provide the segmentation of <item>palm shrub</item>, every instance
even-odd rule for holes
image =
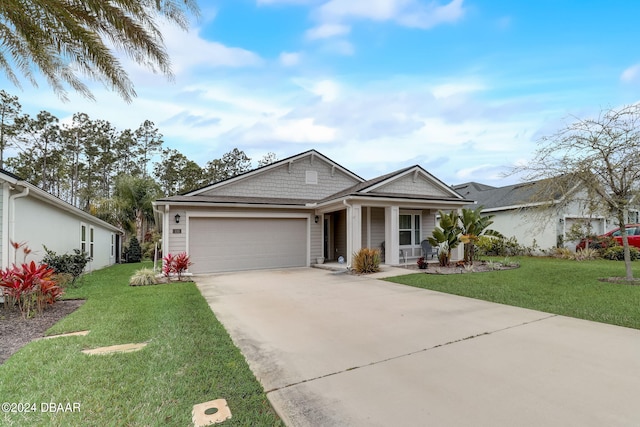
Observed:
[[[362,248],[357,253],[353,254],[352,269],[356,272],[362,274],[369,273],[373,273],[379,271],[380,261],[380,249]]]
[[[455,211],[451,211],[447,214],[442,211],[439,211],[440,218],[439,225],[432,231],[432,236],[427,239],[431,245],[439,247],[438,256],[440,266],[448,266],[451,258],[451,251],[457,247],[460,242],[459,235],[461,230],[457,223],[459,219]]]
[[[492,238],[505,238],[502,234],[497,231],[486,228],[493,223],[492,219],[495,215],[489,215],[483,216],[482,213],[483,206],[480,206],[474,210],[463,208],[459,217],[461,225],[460,231],[461,233],[460,239],[464,244],[464,261],[470,264],[473,264],[475,246],[478,240],[482,236],[486,236]]]

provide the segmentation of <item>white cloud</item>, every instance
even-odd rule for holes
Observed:
[[[316,27],[307,30],[306,35],[307,39],[312,40],[323,39],[338,36],[345,35],[349,33],[351,29],[349,26],[341,24],[332,24],[328,23],[326,24],[322,24]]]
[[[324,102],[331,102],[336,100],[341,94],[340,84],[334,80],[328,79],[313,81],[305,79],[293,79],[294,83],[298,86],[318,97]]]
[[[279,56],[279,60],[282,66],[289,67],[297,65],[300,63],[302,57],[301,53],[297,52],[282,52]]]
[[[640,76],[640,64],[636,64],[634,65],[629,67],[623,71],[620,77],[620,79],[624,82],[628,82],[626,83],[633,82],[639,80]]]
[[[301,5],[305,5],[319,3],[317,2],[321,0],[257,0],[256,2],[258,6],[263,5],[269,5],[284,4]]]
[[[220,43],[212,41],[208,41],[200,37],[197,29],[193,29],[187,32],[181,31],[173,27],[168,27],[163,34],[165,38],[168,52],[172,61],[172,68],[177,75],[195,68],[242,67],[256,66],[262,64],[262,59],[256,54],[252,52],[241,48],[233,47],[228,47]]]
[[[285,141],[322,143],[334,141],[337,133],[335,129],[325,126],[315,124],[313,118],[306,118],[299,120],[286,120],[275,126],[273,136],[277,139]]]
[[[453,0],[443,5],[433,1],[426,5],[416,0],[372,0],[366,1],[340,0],[330,0],[317,9],[317,13],[320,18],[321,22],[341,22],[347,19],[366,19],[376,21],[393,21],[404,26],[427,29],[443,23],[450,23],[461,19],[464,14],[463,0]]]
[[[456,95],[473,93],[474,92],[485,90],[486,88],[485,86],[479,83],[459,82],[453,83],[445,83],[438,85],[434,86],[431,91],[436,98],[445,98],[450,97]]]

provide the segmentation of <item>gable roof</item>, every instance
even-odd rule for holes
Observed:
[[[283,206],[307,208],[321,204],[331,204],[350,197],[407,199],[416,201],[423,200],[454,202],[458,204],[462,204],[471,202],[418,165],[411,166],[368,180],[364,179],[333,161],[315,150],[310,150],[236,176],[184,194],[158,199],[155,204],[169,204],[173,203],[201,205],[249,205],[271,207]],[[267,194],[247,194],[235,193],[229,190],[227,186],[249,179],[258,179],[266,172],[280,170],[288,164],[290,170],[294,161],[309,158],[310,155],[312,164],[314,156],[325,162],[332,168],[339,170],[356,183],[334,193],[328,194],[321,197],[311,197],[306,198],[304,194],[274,197]],[[403,192],[405,184],[414,187]],[[425,186],[432,191],[422,192]],[[407,181],[408,177],[412,177],[411,181]]]
[[[194,196],[207,191],[263,173],[268,170],[277,168],[281,166],[309,156],[315,156],[330,164],[352,178],[358,181],[364,181],[364,179],[325,156],[314,149],[312,149],[307,151],[275,162],[232,177],[214,183],[182,194],[186,196]]]
[[[454,190],[458,191],[463,197],[473,200],[479,205],[484,206],[484,211],[513,209],[542,204],[555,201],[562,197],[562,194],[555,192],[545,185],[548,180],[540,180],[536,181],[526,182],[499,187],[494,187],[474,182],[465,183],[453,186]]]
[[[432,198],[443,199],[442,197],[433,197],[421,195],[402,193],[389,193],[377,192],[376,190],[402,177],[412,173],[420,175],[433,183],[444,192],[448,193],[449,197],[444,197],[454,200],[463,200],[464,198],[454,190],[432,175],[418,165],[414,165],[365,181],[345,190],[326,198],[323,202],[349,196],[353,196],[357,195],[362,196],[394,197],[413,198],[428,199]]]
[[[26,195],[33,197],[70,213],[76,216],[115,232],[122,233],[122,230],[117,227],[102,220],[97,217],[74,206],[32,184],[28,182],[16,175],[3,169],[0,169],[0,180],[7,182],[16,186],[21,187],[27,191]]]

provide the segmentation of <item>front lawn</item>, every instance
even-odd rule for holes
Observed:
[[[575,261],[541,257],[521,257],[511,259],[520,263],[521,267],[513,270],[478,273],[445,275],[419,274],[395,277],[387,280],[412,286],[516,306],[583,319],[640,329],[640,286],[599,282],[597,278],[624,276],[624,263],[617,261],[600,260],[579,262]],[[634,264],[634,275],[640,278],[640,261]]]
[[[48,331],[48,335],[90,329],[90,335],[37,341],[26,346],[0,366],[0,402],[35,405],[36,411],[29,413],[0,412],[0,425],[15,426],[191,426],[192,405],[223,398],[227,400],[232,416],[223,426],[274,426],[283,425],[270,406],[261,386],[251,372],[246,362],[193,283],[178,283],[141,287],[128,287],[128,278],[142,264],[129,264],[111,267],[87,275],[79,288],[67,290],[66,298],[86,298],[86,303]],[[137,352],[106,355],[85,355],[80,350],[112,345],[147,342],[148,346]],[[80,409],[73,412],[43,413],[41,409],[51,409],[47,403],[64,404],[63,408]]]

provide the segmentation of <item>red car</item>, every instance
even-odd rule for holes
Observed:
[[[602,235],[598,236],[595,241],[589,239],[589,247],[598,248],[602,247],[604,242],[606,248],[606,242],[608,238],[612,238],[617,241],[619,245],[622,245],[622,238],[620,228],[618,227]],[[640,224],[628,224],[626,227],[629,245],[640,249]],[[576,245],[576,249],[585,249],[585,241],[584,239]]]

